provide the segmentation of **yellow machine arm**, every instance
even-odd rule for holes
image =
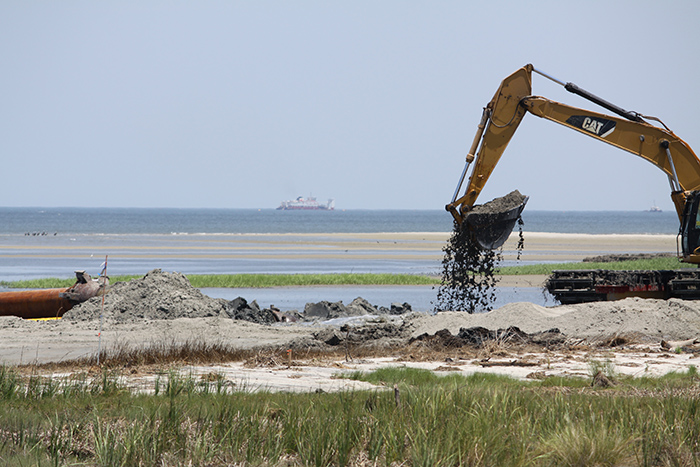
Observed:
[[[559,81],[528,64],[505,79],[492,99],[484,109],[481,122],[468,155],[466,164],[451,203],[445,206],[459,224],[474,205],[479,195],[526,112],[553,121],[646,159],[667,174],[671,185],[672,198],[680,219],[683,223],[686,202],[692,191],[700,190],[700,161],[691,148],[657,119],[624,110],[572,84]],[[621,116],[616,117],[573,107],[531,94],[532,70],[562,85],[569,90]],[[463,195],[458,196],[469,166],[474,161],[474,167]],[[649,124],[646,120],[658,120],[664,128]],[[691,250],[695,254],[700,252]]]

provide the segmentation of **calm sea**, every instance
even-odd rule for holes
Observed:
[[[452,217],[444,210],[346,210],[324,211],[279,211],[271,209],[150,209],[114,208],[0,208],[0,234],[40,234],[53,235],[99,234],[244,233],[311,233],[402,232],[448,232],[452,230]],[[674,212],[593,211],[524,211],[524,231],[601,234],[676,234],[678,230],[678,218]]]

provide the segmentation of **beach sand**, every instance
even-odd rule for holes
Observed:
[[[397,232],[392,233],[278,234],[234,235],[220,239],[226,244],[221,254],[239,254],[249,258],[263,258],[272,253],[277,257],[310,258],[347,258],[350,253],[354,259],[410,259],[439,260],[450,233],[436,232]],[[560,262],[579,261],[588,256],[616,253],[676,253],[676,235],[607,234],[603,235],[524,232],[525,245],[521,259],[525,261],[542,262]],[[517,253],[518,233],[513,233],[503,247],[504,259],[515,260]],[[216,244],[206,249],[217,249]]]
[[[135,240],[109,235],[95,239],[89,238],[67,244],[34,242],[23,237],[16,239],[0,238],[0,258],[79,258],[108,256],[115,259],[193,259],[197,258],[208,259],[243,258],[248,259],[285,258],[294,259],[408,259],[438,261],[442,258],[442,250],[450,234],[441,232],[400,232],[396,233],[254,234],[224,234],[213,236],[188,235],[150,236]],[[578,261],[587,256],[609,253],[676,252],[676,235],[601,235],[524,232],[525,246],[522,256],[523,261]],[[503,247],[504,259],[515,259],[518,234],[514,232]]]
[[[127,236],[111,235],[77,238],[75,242],[63,238],[0,237],[0,281],[54,277],[70,278],[75,270],[84,270],[93,275],[99,273],[101,263],[109,256],[108,274],[144,274],[155,268],[189,274],[380,272],[422,274],[440,273],[443,250],[449,237],[448,232],[412,232],[407,233],[305,234],[275,234],[161,235]],[[525,245],[520,264],[579,261],[588,256],[619,253],[676,253],[676,237],[672,235],[586,235],[525,232]],[[517,233],[504,244],[503,255],[506,265],[516,264]]]
[[[514,325],[529,333],[558,327],[570,341],[593,344],[614,335],[633,335],[638,337],[636,346],[598,350],[590,346],[580,353],[547,351],[518,355],[505,352],[504,363],[487,369],[476,360],[457,360],[449,370],[467,374],[476,371],[496,372],[522,378],[534,373],[548,375],[585,375],[591,359],[608,359],[630,374],[662,374],[669,371],[682,371],[697,363],[692,354],[670,352],[660,347],[661,340],[693,339],[700,336],[700,305],[694,302],[629,299],[617,302],[545,307],[527,303],[513,303],[486,314],[446,313],[408,317],[404,327],[414,337],[424,332],[431,333],[447,328],[455,334],[462,327],[481,326],[494,330]],[[106,320],[101,335],[99,320],[27,321],[12,317],[0,318],[0,362],[11,365],[67,361],[96,354],[99,345],[104,349],[190,341],[217,343],[242,349],[265,349],[282,354],[291,342],[311,338],[320,329],[328,327],[321,324],[300,324],[261,325],[216,316],[208,318],[185,318],[165,320],[139,320],[123,323]],[[374,259],[405,257],[440,259],[447,233],[374,233],[367,234],[243,235],[220,238],[204,248],[208,254],[250,254],[261,258],[279,254],[308,255],[309,259],[350,253]],[[416,366],[445,371],[444,361],[406,361],[405,357],[385,356],[354,362],[339,359],[313,363],[297,355],[294,366],[279,363],[274,367],[244,368],[240,362],[217,366],[187,367],[182,371],[201,372],[219,371],[232,381],[247,381],[250,386],[274,390],[335,390],[356,387],[335,378],[336,373],[356,369],[370,370],[385,365]],[[587,256],[616,253],[676,253],[675,235],[590,235],[526,233],[524,259],[530,261],[578,261]],[[499,285],[513,287],[540,287],[545,276],[503,276]],[[515,252],[515,235],[504,247],[506,258]],[[513,361],[527,359],[532,366],[508,365],[507,358]],[[179,250],[170,247],[169,254],[176,255],[193,250],[189,246]],[[147,385],[149,376],[140,375],[139,384]],[[228,246],[228,250],[219,251],[222,242]]]

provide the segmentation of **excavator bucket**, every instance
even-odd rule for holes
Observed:
[[[463,222],[469,230],[471,237],[482,249],[491,250],[500,248],[509,237],[529,198],[521,195],[517,190],[504,197],[498,198],[483,205],[478,205],[464,215]]]

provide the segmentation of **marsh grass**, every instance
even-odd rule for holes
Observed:
[[[604,466],[697,465],[700,437],[700,405],[697,372],[678,373],[650,382],[632,379],[614,388],[604,389],[518,381],[499,376],[485,375],[439,377],[423,370],[392,368],[370,373],[354,373],[350,377],[397,389],[401,396],[399,404],[392,390],[300,394],[221,390],[198,379],[175,371],[162,373],[161,389],[154,395],[135,394],[119,387],[119,373],[107,371],[95,377],[80,376],[72,381],[50,383],[35,376],[23,377],[8,367],[0,367],[0,457],[4,465],[126,465],[289,465],[293,466],[366,465],[454,466],[459,465],[537,466]]]
[[[189,275],[188,279],[193,286],[199,288],[260,288],[277,287],[358,285],[389,285],[393,286],[426,285],[438,286],[441,278],[432,276],[407,274],[338,273],[340,274],[227,274]],[[539,264],[502,267],[496,269],[497,275],[549,275],[553,270],[570,269],[647,270],[678,269],[687,266],[674,257],[653,258],[655,259],[600,263],[573,263]],[[74,284],[75,279],[45,278],[19,281],[0,281],[0,286],[11,288],[36,289],[69,287]],[[110,283],[124,282],[141,277],[137,275],[110,276]]]
[[[395,286],[408,285],[439,285],[439,279],[424,275],[377,273],[339,273],[337,274],[228,274],[189,275],[188,279],[193,286],[199,288],[255,288],[328,285],[391,285]],[[40,279],[7,282],[7,281],[0,282],[0,286],[14,288],[35,289],[68,287],[74,285],[75,279],[44,278]],[[110,276],[110,283],[125,282],[143,276],[129,275]]]
[[[550,274],[555,270],[597,269],[616,270],[672,270],[676,269],[687,268],[688,265],[679,261],[677,257],[661,257],[650,259],[613,262],[579,262],[544,264],[538,264],[502,267],[496,269],[496,274],[505,275],[546,275]]]

